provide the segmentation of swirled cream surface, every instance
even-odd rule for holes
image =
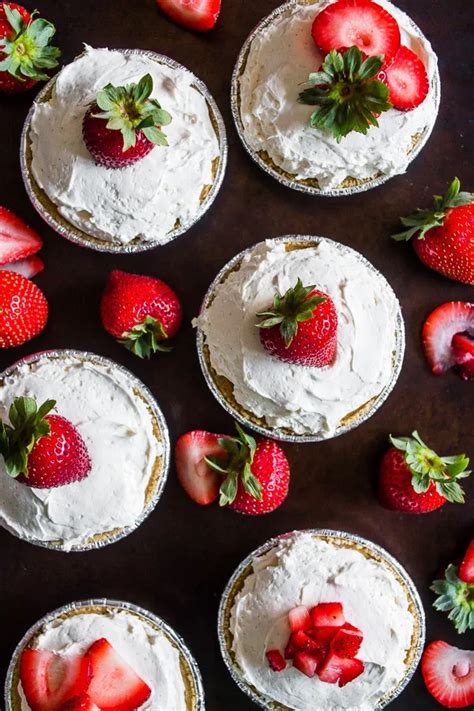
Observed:
[[[236,597],[231,617],[232,646],[238,667],[244,679],[268,697],[298,711],[373,711],[379,698],[393,689],[406,673],[405,659],[411,644],[414,622],[406,592],[387,566],[367,558],[355,548],[347,548],[319,540],[309,533],[298,533],[284,539],[267,554],[253,561],[253,571]],[[265,656],[267,649],[284,649],[290,634],[288,611],[298,605],[313,606],[321,602],[342,602],[346,619],[363,631],[363,642],[357,657],[363,661],[365,669],[362,675],[344,687],[320,681],[318,677],[308,678],[290,665],[278,674],[271,670]]]
[[[324,437],[333,436],[342,419],[379,395],[392,378],[398,301],[388,283],[356,252],[328,240],[322,240],[315,246],[287,251],[284,243],[270,240],[258,244],[245,256],[239,268],[217,286],[211,303],[197,319],[197,324],[204,333],[213,369],[231,382],[235,399],[244,409],[265,420],[270,427],[288,429],[297,434],[318,434]],[[289,364],[269,355],[260,342],[257,313],[267,311],[277,290],[281,294],[296,284],[299,277],[305,285],[313,285],[333,298],[338,315],[337,354],[333,365],[320,368]]]
[[[153,431],[153,419],[144,401],[133,392],[133,387],[123,373],[116,368],[73,357],[53,358],[30,364],[20,364],[3,382],[1,389],[0,418],[8,422],[8,410],[14,398],[22,396],[35,397],[39,405],[49,398],[57,401],[53,413],[62,415],[74,424],[84,439],[92,462],[92,469],[86,479],[56,488],[42,489],[26,486],[9,477],[4,470],[4,459],[0,457],[0,525],[20,537],[33,541],[61,541],[65,550],[85,542],[92,536],[133,525],[144,511],[146,493],[157,457],[163,450]]]
[[[317,0],[312,4],[295,1],[286,11],[280,14],[253,38],[243,74],[239,78],[240,96],[240,112],[246,142],[254,151],[266,151],[275,164],[298,179],[317,179],[322,190],[338,187],[348,177],[359,179],[370,178],[380,174],[391,176],[405,172],[410,159],[408,153],[412,146],[412,138],[435,122],[437,110],[434,88],[437,59],[427,39],[415,31],[407,15],[385,0],[376,0],[393,15],[400,27],[402,43],[414,51],[424,63],[430,80],[430,93],[416,109],[405,112],[392,109],[379,116],[379,127],[371,127],[366,136],[352,131],[338,144],[329,131],[310,128],[309,121],[315,107],[298,104],[298,96],[308,79],[309,74],[320,67],[323,56],[316,47],[311,35],[312,22],[318,13],[329,4],[328,0]]]
[[[118,611],[111,608],[103,614],[88,613],[75,615],[53,621],[46,625],[34,643],[34,648],[49,651],[63,655],[80,655],[85,653],[92,643],[105,637],[123,659],[136,671],[152,690],[152,694],[146,702],[140,706],[139,711],[186,711],[185,688],[180,668],[180,656],[178,650],[163,633],[149,624],[143,619],[124,611]],[[20,682],[18,686],[22,711],[31,711]]]
[[[208,105],[203,95],[193,86],[194,78],[187,70],[168,67],[142,54],[130,54],[104,49],[95,49],[86,46],[84,53],[60,72],[55,81],[51,99],[35,106],[31,124],[32,154],[32,171],[35,179],[65,219],[88,234],[102,240],[125,244],[136,238],[164,242],[178,220],[187,225],[197,214],[201,205],[201,194],[204,187],[213,183],[212,161],[219,156],[218,140],[210,118]],[[172,116],[172,122],[165,130],[169,147],[156,147],[144,158],[133,165],[122,169],[110,169],[96,164],[86,148],[82,136],[82,121],[87,108],[95,99],[97,92],[110,82],[117,86],[139,81],[147,72],[153,77],[153,95]]]

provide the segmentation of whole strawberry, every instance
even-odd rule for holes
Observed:
[[[468,547],[459,567],[451,564],[446,568],[444,579],[435,580],[430,589],[439,595],[433,604],[434,608],[440,611],[449,612],[448,619],[451,620],[458,633],[462,634],[468,630],[474,630],[474,538]]]
[[[409,216],[401,219],[402,224],[409,229],[392,236],[397,241],[408,240],[415,236],[414,249],[420,259],[425,265],[451,279],[472,285],[474,285],[474,200],[471,193],[460,192],[460,180],[456,177],[451,184],[445,196],[434,196],[434,205],[432,210],[418,210]]]
[[[34,398],[20,397],[14,400],[9,411],[10,424],[0,422],[0,454],[4,457],[6,474],[28,486],[38,488],[50,488],[62,486],[85,478],[91,470],[91,463],[87,448],[81,435],[70,421],[61,416],[48,414],[55,404],[54,400],[45,401],[39,408]]]
[[[10,93],[28,90],[40,80],[48,80],[49,76],[43,71],[57,66],[60,52],[58,48],[50,46],[50,42],[56,31],[54,26],[49,22],[35,16],[36,12],[31,14],[23,7],[16,3],[0,2],[0,91]]]
[[[220,487],[220,506],[228,506],[237,512],[253,515],[257,515],[271,512],[283,503],[288,493],[290,474],[289,464],[283,451],[274,441],[262,439],[257,442],[236,423],[237,437],[220,438],[219,443],[228,456],[227,462],[223,462],[221,457],[206,457],[205,460],[212,469],[225,477]]]
[[[6,270],[0,270],[0,348],[16,347],[28,341],[41,332],[46,325],[48,314],[48,304],[41,290],[32,282],[23,275]]]
[[[380,465],[379,490],[379,498],[382,505],[391,510],[410,513],[427,513],[444,505],[446,501],[464,503],[464,493],[457,480],[467,477],[471,472],[466,470],[470,460],[463,454],[446,457],[440,457],[423,442],[416,431],[409,437],[396,438],[389,436],[393,446],[385,454]]]
[[[283,361],[306,366],[321,367],[331,364],[335,358],[337,345],[337,313],[332,299],[326,294],[318,290],[313,286],[304,286],[299,278],[294,288],[290,288],[283,296],[277,293],[274,297],[273,310],[257,314],[265,319],[258,325],[262,345],[271,355]]]
[[[123,345],[141,358],[148,358],[157,351],[170,351],[169,347],[164,345],[179,329],[182,319],[182,308],[178,297],[170,287],[159,279],[115,270],[110,273],[101,303],[101,317],[104,328]]]
[[[168,146],[165,134],[161,131],[161,127],[169,124],[172,120],[170,114],[164,110],[156,99],[150,98],[153,88],[153,78],[147,73],[138,83],[119,87],[109,84],[97,93],[96,100],[88,109],[83,120],[83,139],[89,151],[97,163],[109,168],[124,168],[142,159],[157,145]]]

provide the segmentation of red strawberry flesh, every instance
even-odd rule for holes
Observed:
[[[289,612],[288,617],[290,627],[293,632],[296,632],[300,630],[304,631],[310,629],[313,625],[312,620],[307,607],[305,606],[299,606],[294,608]]]
[[[345,622],[343,610],[341,603],[333,602],[328,603],[321,603],[310,610],[312,620],[314,627],[341,627]]]
[[[22,275],[26,278],[31,279],[44,269],[44,264],[41,258],[36,255],[34,255],[15,262],[10,263],[7,265],[0,265],[0,270],[5,270]]]
[[[448,708],[459,708],[470,707],[474,702],[474,651],[463,650],[452,646],[442,641],[432,641],[425,649],[421,662],[421,670],[425,684],[429,692],[439,703]]]
[[[397,22],[384,8],[371,0],[339,0],[326,6],[315,18],[312,29],[313,39],[322,52],[326,54],[335,48],[356,46],[368,56],[383,55],[385,64],[389,64],[395,55],[400,45],[400,30]]]
[[[302,651],[297,651],[294,656],[293,662],[294,667],[311,679],[315,675],[318,664],[320,660],[318,655]]]
[[[470,584],[474,584],[474,538],[470,543],[464,556],[460,566],[458,574],[459,578],[464,582]]]
[[[363,636],[361,631],[348,623],[345,623],[336,633],[330,644],[331,652],[340,657],[349,658],[354,658],[358,653],[363,640]]]
[[[212,29],[215,25],[219,15],[221,4],[221,0],[157,0],[157,4],[165,14],[169,16],[172,20],[190,30],[203,32]]]
[[[391,64],[385,68],[385,74],[384,83],[386,83],[389,89],[389,101],[393,104],[394,108],[401,110],[410,110],[421,104],[427,96],[429,89],[429,79],[424,65],[420,58],[411,50],[405,46],[401,46]]]
[[[175,449],[175,460],[178,479],[188,495],[198,504],[207,505],[215,501],[219,494],[219,489],[222,478],[205,462],[205,457],[216,457],[224,463],[227,457],[227,452],[218,441],[224,436],[201,430],[195,430],[182,435],[177,441]]]
[[[22,688],[29,706],[34,711],[55,711],[67,700],[75,696],[79,696],[86,691],[90,683],[92,672],[89,660],[83,656],[73,655],[65,655],[61,656],[45,650],[27,649],[22,652],[20,660],[20,679]]]
[[[0,206],[0,266],[21,260],[34,254],[41,249],[43,243],[41,238],[34,230],[29,227],[18,217],[8,209]]]
[[[318,675],[321,681],[328,683],[337,683],[341,687],[352,681],[365,671],[363,662],[357,659],[347,658],[342,658],[331,652],[328,655],[323,665],[318,668]]]
[[[279,650],[274,649],[266,651],[266,656],[269,663],[273,671],[279,672],[285,669],[287,665],[285,660]]]
[[[425,356],[433,373],[439,375],[458,364],[463,371],[465,358],[470,362],[468,340],[462,339],[462,354],[459,353],[459,338],[453,343],[454,337],[458,334],[474,338],[474,303],[457,301],[444,303],[435,309],[427,318],[422,328],[422,340]],[[468,361],[466,371],[468,375],[470,365]]]
[[[86,694],[82,694],[81,696],[77,696],[73,697],[67,701],[60,707],[59,711],[102,711],[95,703],[91,701],[90,697]]]
[[[290,640],[290,644],[298,651],[316,652],[322,648],[322,644],[318,642],[310,636],[303,631],[300,630],[291,634]]]

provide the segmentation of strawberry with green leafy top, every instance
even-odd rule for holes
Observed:
[[[373,56],[365,58],[357,46],[352,46],[348,49],[340,51],[333,49],[327,54],[319,71],[309,75],[309,81],[312,86],[299,93],[299,103],[318,106],[309,119],[312,128],[329,130],[338,143],[350,132],[354,131],[366,135],[371,126],[378,126],[377,116],[391,108],[388,87],[376,77],[383,65],[383,56]]]
[[[265,319],[256,326],[260,329],[260,340],[266,351],[280,360],[304,366],[321,367],[331,364],[335,358],[337,346],[337,326],[338,322],[336,309],[331,297],[312,286],[306,286],[298,279],[295,287],[288,289],[284,295],[275,294],[272,310],[256,314]]]
[[[459,568],[451,563],[445,570],[445,578],[433,582],[431,588],[438,596],[433,605],[439,611],[449,612],[448,617],[452,622],[458,633],[463,633],[474,628],[474,541],[473,539]]]
[[[383,506],[392,510],[410,513],[424,513],[432,511],[444,505],[447,501],[459,503],[464,503],[464,493],[457,480],[467,477],[471,472],[467,470],[469,459],[463,454],[445,457],[440,457],[423,442],[415,430],[411,437],[389,438],[393,446],[385,453],[381,463],[379,483],[379,498]]]
[[[157,99],[151,98],[153,87],[153,80],[150,74],[146,74],[138,83],[117,87],[110,84],[97,93],[96,100],[88,109],[83,120],[83,139],[89,151],[97,163],[109,168],[123,168],[131,165],[145,157],[156,146],[167,146],[168,142],[161,128],[172,121],[171,115],[163,109]]]
[[[56,31],[54,25],[43,19],[35,16],[36,12],[30,13],[22,6],[16,3],[2,2],[0,6],[0,91],[10,93],[28,90],[39,81],[50,79],[45,70],[57,67],[60,54],[60,49],[51,46],[50,42]]]
[[[392,236],[396,241],[408,241],[414,237],[413,246],[420,260],[428,267],[451,279],[469,284],[474,285],[474,198],[471,193],[460,191],[460,181],[455,177],[444,196],[435,195],[433,207],[429,209],[418,209],[409,216],[401,218],[402,226],[409,228]]]

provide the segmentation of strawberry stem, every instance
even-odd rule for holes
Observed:
[[[133,327],[130,331],[124,332],[118,342],[133,353],[144,360],[150,358],[153,353],[160,352],[170,352],[173,347],[163,345],[163,341],[168,338],[163,326],[158,320],[151,316],[147,315],[143,322]]]
[[[430,589],[438,595],[437,598],[433,604],[434,608],[440,611],[449,611],[448,619],[451,620],[458,633],[462,634],[469,629],[474,629],[474,584],[461,581],[458,576],[458,568],[453,565],[449,565],[445,572],[445,580],[435,580]]]

